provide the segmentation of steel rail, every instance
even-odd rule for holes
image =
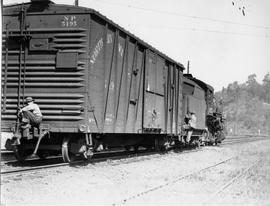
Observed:
[[[259,137],[259,138],[246,139],[242,139],[241,141],[241,139],[237,139],[228,141],[227,139],[227,141],[223,141],[221,144],[221,146],[224,145],[228,145],[239,144],[253,142],[261,140],[267,140],[268,138]]]
[[[92,159],[88,161],[84,160],[74,161],[71,163],[57,163],[45,165],[28,167],[14,170],[3,171],[2,170],[1,175],[10,174],[25,173],[24,172],[40,170],[45,169],[54,168],[64,166],[71,166],[83,164],[91,164],[103,162],[113,160],[117,160],[126,159],[145,156],[147,158],[137,160],[133,160],[133,162],[142,161],[148,160],[156,158],[159,158],[159,156],[153,157],[153,155],[162,154],[166,152],[159,152],[152,150],[153,151],[145,150],[140,150],[139,152],[134,151],[130,151],[123,155],[123,151],[111,152],[109,157],[99,157],[97,156],[108,155],[108,153],[93,154],[97,157],[93,157],[93,159]],[[182,154],[198,152],[202,150],[201,148],[198,148],[194,149],[177,151]],[[30,161],[36,161],[39,159],[32,159],[27,161],[29,162]],[[17,161],[12,161],[9,163],[20,163]],[[170,154],[170,150],[165,153]],[[113,156],[112,154],[117,154]],[[55,157],[56,158],[51,158],[53,159],[57,158]],[[119,154],[121,155],[116,155]]]
[[[234,157],[229,158],[214,164],[188,173],[180,176],[175,179],[151,188],[128,197],[119,202],[112,204],[115,205],[120,205],[124,204],[128,201],[134,199],[135,199],[142,196],[160,189],[164,189],[163,188],[175,183],[176,183],[189,177],[197,173],[199,173],[212,168],[216,167],[229,161],[236,158],[238,156],[234,156]]]
[[[224,184],[213,194],[203,203],[206,204],[214,198],[225,190],[233,184],[242,177],[251,169],[256,166],[260,161],[261,163],[261,160],[258,160],[250,166],[240,172],[239,173],[239,174],[228,181]]]
[[[134,154],[134,151],[132,151],[127,154],[123,155],[118,155],[107,157],[98,158],[98,157],[92,159],[88,161],[84,160],[74,161],[71,163],[60,163],[44,165],[18,169],[14,170],[3,171],[2,170],[1,175],[7,174],[24,173],[22,172],[34,171],[39,170],[52,168],[64,166],[72,166],[82,164],[97,163],[106,161],[111,160],[117,160],[127,158],[129,158],[141,156],[148,156],[156,154],[159,154],[155,151],[146,151],[148,152],[141,151]],[[102,154],[95,154],[96,156],[100,156],[106,154],[104,153]],[[30,161],[39,160],[37,159],[33,159],[31,160],[27,160]],[[13,161],[12,161],[11,163],[18,163]],[[119,154],[119,152],[114,152],[117,154]]]
[[[58,163],[60,164],[55,164],[43,166],[32,167],[30,168],[26,168],[14,170],[5,171],[1,172],[1,175],[8,174],[13,174],[31,171],[41,170],[42,169],[53,168],[57,167],[66,166],[70,164],[68,163]]]
[[[38,157],[32,157],[34,158],[27,159],[22,162],[19,161],[13,158],[14,159],[8,160],[3,160],[2,159],[1,164],[21,164],[25,163],[29,164],[31,162],[41,161],[43,160]],[[62,156],[60,155],[58,156],[53,156],[47,157],[46,159],[42,159],[46,161],[47,161],[55,159],[61,159],[62,161]],[[14,156],[13,152],[12,155]],[[10,155],[12,154],[7,154]]]

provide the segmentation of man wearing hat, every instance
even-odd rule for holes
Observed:
[[[27,106],[26,106],[21,109],[20,108],[19,114],[22,114],[23,122],[26,123],[25,128],[29,128],[31,126],[29,125],[37,127],[41,123],[42,119],[42,114],[37,104],[35,104],[33,98],[31,97],[27,97],[25,100],[27,104]]]
[[[188,131],[186,141],[189,145],[191,142],[191,138],[193,131],[196,127],[196,123],[197,119],[194,111],[193,111],[191,112],[190,113],[190,117],[188,123],[190,127],[190,129]]]

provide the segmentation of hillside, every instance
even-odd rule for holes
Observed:
[[[227,88],[223,88],[222,91],[215,92],[216,99],[218,100],[223,99],[223,106],[224,114],[227,120],[227,128],[228,134],[270,134],[270,73],[267,73],[264,77],[262,84],[257,82],[255,74],[250,75],[245,83],[239,84],[238,82],[234,82],[228,85]]]

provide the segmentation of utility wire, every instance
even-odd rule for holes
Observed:
[[[247,36],[259,37],[264,38],[270,38],[270,35],[266,34],[265,35],[261,34],[243,33],[228,31],[214,30],[199,28],[194,28],[196,27],[190,28],[173,27],[167,26],[160,26],[142,25],[136,25],[136,27],[141,27],[157,29],[165,29],[182,30],[188,30],[196,32],[203,32],[216,33],[232,35]]]
[[[118,3],[114,3],[108,2],[101,0],[100,0],[95,3],[97,3],[108,4],[116,6],[128,7],[129,8],[140,10],[149,11],[157,13],[172,15],[186,17],[186,18],[190,18],[198,20],[204,20],[209,21],[222,23],[236,25],[242,26],[251,27],[259,29],[265,29],[269,30],[270,28],[270,26],[264,26],[258,25],[248,24],[237,22],[226,20],[210,18],[211,17],[203,17],[191,15],[181,14],[183,13],[171,12],[165,11],[152,9],[129,5]]]

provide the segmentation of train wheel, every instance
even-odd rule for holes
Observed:
[[[18,161],[23,162],[26,158],[27,157],[27,153],[23,145],[16,145],[15,147],[14,145],[13,151],[15,156]]]
[[[71,144],[70,137],[66,137],[63,139],[62,146],[62,157],[64,162],[68,162],[69,163],[73,161],[74,161],[75,157],[75,154],[74,154],[70,152],[71,150]]]

